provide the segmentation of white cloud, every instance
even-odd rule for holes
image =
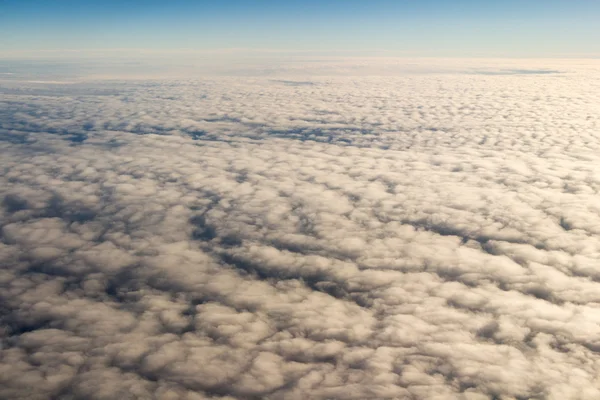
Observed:
[[[598,299],[599,210],[596,197],[599,186],[598,93],[588,88],[599,85],[597,65],[556,64],[496,66],[497,71],[567,70],[560,74],[490,74],[440,73],[355,77],[333,76],[247,78],[231,77],[176,81],[102,82],[47,86],[33,83],[2,83],[0,109],[1,195],[0,277],[3,327],[0,369],[0,397],[13,398],[274,398],[453,398],[476,399],[508,398],[598,399],[600,334]],[[462,67],[463,71],[489,71],[489,64]]]

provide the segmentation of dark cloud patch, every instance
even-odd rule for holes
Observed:
[[[59,195],[54,194],[47,203],[42,215],[43,217],[50,218],[59,218],[70,223],[77,222],[82,223],[93,220],[96,216],[96,212],[88,207],[78,202],[66,203],[64,199]]]
[[[307,81],[302,81],[282,80],[272,80],[272,82],[280,83],[287,86],[311,86],[315,85],[315,82]]]
[[[196,140],[203,137],[207,135],[207,132],[202,130],[196,130],[194,131],[190,131],[186,132],[192,139]]]
[[[481,75],[488,75],[492,76],[501,75],[542,75],[559,74],[564,73],[563,71],[550,69],[504,69],[500,70],[477,70],[470,73]]]
[[[8,194],[3,197],[2,204],[6,211],[10,213],[14,213],[19,211],[28,209],[29,205],[26,199],[23,198],[16,194]]]
[[[4,133],[0,131],[0,141],[15,144],[22,144],[26,143],[30,140],[28,136],[29,135],[17,133]]]
[[[191,217],[190,221],[195,227],[192,233],[192,238],[198,240],[209,241],[217,237],[217,232],[216,227],[206,222],[206,218],[202,215]]]
[[[67,138],[67,140],[75,144],[84,142],[84,141],[88,139],[88,136],[84,134],[73,134]]]

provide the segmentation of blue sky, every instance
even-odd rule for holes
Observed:
[[[209,50],[241,48],[293,52],[338,52],[346,54],[383,54],[397,56],[478,56],[555,57],[600,56],[600,1],[596,0],[507,0],[501,1],[443,0],[301,1],[238,0],[204,1],[176,0],[167,1],[143,0],[102,1],[46,0],[0,0],[0,55],[15,52],[26,54],[42,50],[65,50],[146,49],[157,51],[178,49]]]

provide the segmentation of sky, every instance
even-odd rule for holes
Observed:
[[[449,57],[596,57],[600,55],[600,2],[592,0],[561,1],[555,0],[506,1],[441,0],[407,1],[376,0],[367,2],[353,0],[259,1],[206,1],[174,0],[169,2],[150,0],[104,1],[42,0],[0,0],[0,57],[63,56],[65,50],[80,53],[127,49],[160,52],[179,50],[204,52],[240,49],[247,51],[355,55]]]

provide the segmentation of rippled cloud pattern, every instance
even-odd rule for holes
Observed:
[[[220,77],[173,80],[88,81],[68,84],[5,80],[0,83],[0,397],[10,399],[529,399],[599,399],[600,391],[600,64],[572,64],[405,74]]]

